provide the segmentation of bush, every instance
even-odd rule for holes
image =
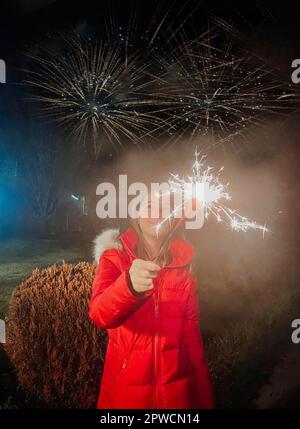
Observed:
[[[10,302],[7,324],[7,339],[6,350],[16,370],[19,381],[24,390],[44,403],[46,407],[57,408],[95,408],[100,384],[100,380],[107,341],[106,331],[99,330],[90,320],[88,314],[88,303],[91,292],[91,287],[95,272],[95,266],[87,263],[79,263],[75,265],[66,264],[49,266],[49,268],[40,270],[36,269],[29,278],[25,280],[15,289]]]

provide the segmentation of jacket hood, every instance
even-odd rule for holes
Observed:
[[[103,230],[100,234],[97,235],[93,242],[94,244],[93,251],[94,261],[97,265],[98,264],[100,257],[104,251],[104,250],[113,248],[120,249],[122,248],[121,242],[118,239],[118,238],[120,234],[120,230],[116,228],[114,229],[107,229]]]
[[[138,241],[138,237],[133,228],[130,227],[120,235],[120,229],[106,229],[97,236],[94,241],[94,260],[97,265],[100,258],[104,250],[113,248],[121,250],[123,248],[130,257],[135,258],[135,251]],[[172,239],[170,245],[170,252],[172,256],[172,262],[168,265],[169,267],[178,266],[184,266],[190,263],[195,254],[195,251],[192,245],[188,242],[182,239]]]

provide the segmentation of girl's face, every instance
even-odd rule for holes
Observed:
[[[141,230],[144,236],[153,237],[160,239],[164,239],[169,232],[172,225],[172,221],[166,219],[160,227],[158,231],[156,226],[162,222],[170,212],[170,203],[167,198],[162,197],[153,193],[150,193],[149,198],[144,200],[141,204],[140,210],[139,212],[140,216],[138,220]]]

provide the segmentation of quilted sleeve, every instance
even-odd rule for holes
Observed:
[[[108,250],[103,252],[98,265],[92,287],[92,295],[89,304],[89,317],[97,326],[104,329],[115,328],[123,324],[130,315],[146,302],[149,296],[152,294],[153,290],[140,293],[135,291],[132,287],[128,270],[121,272],[113,261],[117,254],[112,250]]]

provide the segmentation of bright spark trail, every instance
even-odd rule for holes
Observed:
[[[171,219],[179,218],[179,223],[185,219],[184,215],[187,206],[187,202],[197,199],[204,211],[205,220],[211,215],[215,218],[217,222],[222,222],[228,226],[230,226],[232,230],[246,232],[252,230],[260,230],[264,234],[270,230],[264,225],[262,225],[241,215],[234,209],[227,206],[226,201],[231,201],[232,199],[228,191],[228,184],[225,185],[221,183],[220,176],[224,168],[222,167],[218,170],[217,174],[213,174],[213,167],[206,165],[205,156],[199,158],[199,154],[196,149],[195,154],[195,160],[192,167],[192,175],[186,177],[181,177],[177,174],[171,174],[168,183],[170,187],[169,195],[174,194],[178,194],[182,199],[182,203],[176,205],[172,212],[159,223],[155,225],[156,231],[158,234],[163,224]],[[203,187],[204,191],[200,195],[197,191],[197,185]],[[169,196],[165,192],[162,196]]]

